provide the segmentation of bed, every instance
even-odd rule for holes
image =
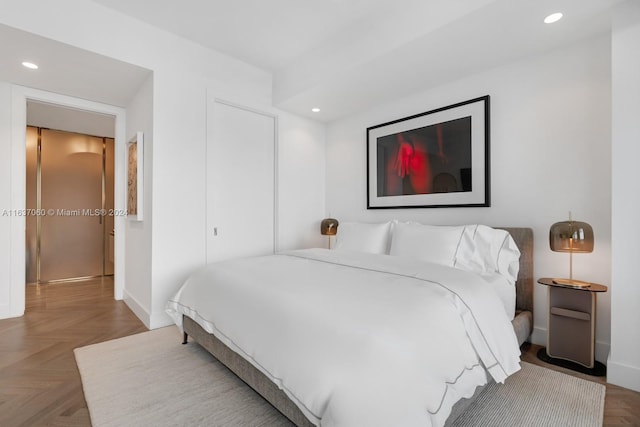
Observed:
[[[519,347],[531,334],[533,292],[532,269],[532,231],[528,228],[495,228],[507,232],[519,250],[513,314],[510,322],[498,298],[465,283],[474,280],[475,273],[428,263],[428,268],[402,257],[389,257],[389,244],[381,243],[379,253],[364,256],[347,246],[335,251],[314,249],[219,263],[212,278],[209,267],[194,273],[166,307],[184,333],[184,343],[190,336],[298,426],[401,425],[443,425],[451,423],[466,407],[489,380],[501,381],[519,369]],[[200,301],[211,299],[211,292],[221,300],[214,308],[201,308]],[[207,285],[192,285],[210,281],[232,283],[214,291]],[[272,286],[253,286],[269,280],[273,275],[281,288],[275,291]],[[433,323],[451,325],[456,332],[424,326]],[[304,287],[304,302],[288,299]],[[322,282],[322,291],[316,285],[307,289],[306,282]],[[412,227],[410,235],[414,237],[424,230]],[[442,294],[446,303],[436,302],[434,294]],[[366,278],[362,284],[352,285],[363,273]],[[415,304],[430,308],[414,310],[406,308]],[[331,316],[319,318],[319,312],[329,312]],[[424,342],[413,338],[424,333]],[[481,248],[483,253],[492,251],[488,246]],[[388,307],[406,307],[397,312]],[[376,335],[366,330],[372,324]],[[333,280],[338,273],[347,277]],[[292,312],[287,312],[289,306],[298,307]],[[390,282],[395,287],[386,294]]]

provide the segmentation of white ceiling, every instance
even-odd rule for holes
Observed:
[[[115,138],[115,116],[108,115],[49,104],[47,103],[27,100],[27,125],[79,133],[95,136]]]
[[[422,3],[424,0],[242,0],[128,0],[92,0],[116,10],[259,67],[272,71],[280,69],[332,36],[343,32],[354,25],[364,27],[375,23],[366,18],[371,15],[375,20],[378,11],[389,9],[398,9],[410,3]]]
[[[29,87],[123,107],[127,105],[140,86],[150,74],[149,70],[58,42],[30,33],[0,24],[0,62],[0,80]],[[33,61],[36,57],[40,70],[30,70],[20,65],[24,61]]]
[[[274,106],[322,121],[331,121],[375,105],[532,55],[559,48],[610,30],[610,8],[621,0],[182,0],[84,0],[98,3],[269,71],[273,74]],[[0,80],[123,106],[151,71],[0,25],[0,40],[11,40],[11,43],[0,43]],[[49,73],[33,73],[18,64],[25,59],[25,49],[49,54],[39,63]],[[548,13],[562,11],[566,18],[553,25],[543,25],[542,20]],[[90,64],[90,69],[73,67],[77,63]],[[321,108],[321,113],[311,113],[312,106]]]
[[[107,0],[92,0],[106,6],[272,72],[274,76],[274,103],[277,107],[324,121],[334,120],[369,106],[434,86],[521,58],[564,46],[610,29],[610,8],[621,0],[271,0]],[[545,16],[556,11],[564,12],[565,18],[556,24],[546,25],[542,21]],[[310,112],[313,106],[323,110],[315,115]]]

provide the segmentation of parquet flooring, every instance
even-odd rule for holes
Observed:
[[[90,426],[90,421],[73,352],[74,348],[146,331],[145,327],[123,302],[113,300],[113,282],[110,277],[88,281],[27,286],[27,307],[25,315],[21,318],[0,320],[0,427],[27,426]],[[604,426],[640,426],[640,394],[614,385],[607,384],[605,407]],[[605,383],[604,378],[592,377],[547,364],[537,359],[536,354],[540,347],[535,345],[524,345],[522,355],[522,360],[592,381]]]
[[[146,331],[146,327],[129,309],[123,302],[113,300],[113,281],[110,277],[85,281],[27,286],[25,315],[19,318],[0,320],[0,426],[6,427],[21,426],[90,426],[90,421],[73,352],[74,348]]]

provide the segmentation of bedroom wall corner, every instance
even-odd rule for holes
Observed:
[[[323,247],[326,243],[319,232],[319,224],[325,214],[325,173],[326,163],[325,148],[325,124],[284,112],[279,110],[278,153],[278,197],[277,206],[278,236],[278,251],[314,247]]]
[[[638,337],[640,289],[636,261],[640,259],[639,232],[637,224],[640,207],[640,193],[637,188],[637,183],[640,179],[640,169],[636,166],[640,155],[640,121],[640,57],[637,52],[640,41],[640,4],[635,1],[628,1],[618,5],[614,11],[612,43],[612,222],[611,351],[609,356],[607,382],[640,391],[640,343]]]

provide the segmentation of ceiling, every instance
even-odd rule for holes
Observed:
[[[115,138],[115,116],[82,110],[41,102],[31,100],[27,100],[27,125],[78,133],[95,136]]]
[[[621,0],[268,0],[181,0],[92,0],[106,6],[274,73],[274,106],[323,121],[331,121],[376,104],[432,87],[515,60],[565,46],[610,30],[610,8]],[[544,17],[558,10],[566,16],[556,24],[543,24]],[[311,113],[312,106],[320,108],[321,112]]]
[[[141,85],[151,73],[149,70],[43,37],[0,24],[0,40],[10,40],[10,43],[0,42],[0,80],[29,87],[122,107],[126,106]],[[34,60],[36,57],[41,70],[30,70],[20,65],[24,61]]]
[[[586,38],[610,31],[610,7],[623,0],[265,0],[84,0],[100,4],[268,71],[273,74],[273,99],[276,107],[304,116],[327,122],[341,118],[370,107],[523,58],[566,46]],[[125,105],[151,71],[28,33],[0,25],[0,39],[12,42],[0,44],[0,80],[7,81],[120,106]],[[25,50],[47,54],[39,62],[50,71],[47,75],[33,73],[19,65],[25,58]],[[556,24],[546,25],[542,21],[545,16],[554,11],[562,11],[566,17]],[[90,64],[90,70],[75,67],[77,63]],[[321,109],[320,113],[311,113],[313,106]]]

